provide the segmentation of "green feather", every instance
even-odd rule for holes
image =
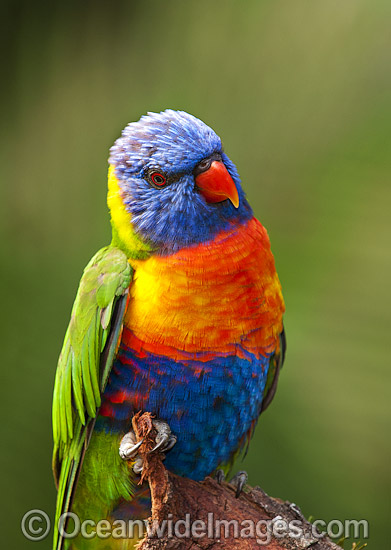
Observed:
[[[72,358],[70,364],[66,367],[72,371],[72,383],[73,395],[76,406],[77,412],[82,423],[84,426],[85,422],[84,405],[82,391],[82,381],[81,372],[76,370],[74,366],[74,355],[72,352]]]
[[[66,417],[67,429],[70,439],[73,437],[73,423],[72,400],[72,385],[71,387],[72,379],[72,374],[70,369],[66,369],[64,373],[64,391],[65,413]]]
[[[113,303],[114,305],[114,300],[112,300],[103,310],[102,308],[101,317],[101,325],[104,330],[107,329],[108,325],[109,325],[112,313]]]
[[[132,271],[125,253],[112,246],[102,249],[93,257],[85,269],[78,290],[57,368],[53,400],[53,435],[54,439],[53,468],[58,488],[56,515],[56,524],[61,514],[68,511],[77,478],[97,412],[117,348],[126,307],[128,289],[132,278]],[[58,537],[57,529],[54,529],[54,548],[62,548],[62,541]]]

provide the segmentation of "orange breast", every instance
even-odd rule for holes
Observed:
[[[125,344],[141,353],[145,351],[160,354],[177,359],[196,358],[204,361],[217,354],[242,356],[248,351],[258,357],[275,349],[278,335],[282,328],[282,317],[284,304],[267,233],[261,224],[254,218],[245,224],[220,233],[213,242],[189,247],[169,256],[154,256],[146,260],[131,261],[135,271],[130,291],[130,300],[124,323],[129,330],[124,331]]]

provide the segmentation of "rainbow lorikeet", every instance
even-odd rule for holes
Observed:
[[[165,466],[177,474],[199,480],[230,463],[247,444],[260,414],[272,400],[285,350],[285,342],[282,319],[284,304],[267,233],[255,218],[242,190],[237,170],[223,150],[221,140],[211,128],[186,112],[167,110],[161,113],[151,113],[128,125],[112,148],[109,161],[108,198],[112,228],[112,243],[96,254],[84,270],[57,368],[53,404],[54,450],[53,467],[58,490],[56,522],[63,512],[72,511],[82,520],[146,518],[151,513],[147,487],[137,485],[142,465],[137,455],[137,444],[131,428],[131,419],[137,411],[148,411],[156,417],[157,445],[166,452]],[[87,538],[79,537],[65,543],[70,548],[133,548],[134,540]],[[64,541],[55,528],[54,548],[62,548]]]

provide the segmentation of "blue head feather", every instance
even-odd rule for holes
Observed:
[[[166,110],[160,113],[149,113],[136,122],[130,123],[111,149],[109,161],[115,167],[115,171],[122,193],[122,199],[126,209],[131,215],[132,223],[137,234],[161,254],[172,253],[184,247],[211,240],[219,232],[236,223],[242,223],[252,217],[252,211],[241,188],[240,179],[235,166],[223,152],[221,141],[214,131],[200,120],[183,111]],[[238,190],[240,203],[237,209],[228,200],[218,203],[208,204],[195,187],[194,170],[199,162],[216,153],[220,155]],[[146,176],[151,169],[161,172],[173,179],[172,183],[161,189],[157,189],[150,184]]]

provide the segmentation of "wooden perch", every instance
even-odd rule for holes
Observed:
[[[210,478],[200,482],[177,476],[166,470],[162,462],[162,455],[148,452],[155,444],[153,437],[153,427],[150,413],[134,416],[133,425],[136,435],[145,438],[139,453],[144,463],[143,478],[147,479],[150,485],[152,500],[152,516],[150,520],[151,532],[138,544],[138,550],[204,550],[259,549],[263,546],[271,550],[287,549],[291,550],[311,548],[313,550],[342,550],[327,537],[322,535],[307,521],[295,505],[269,496],[258,487],[253,488],[247,487],[239,498],[235,498],[235,488],[225,482],[221,484]]]

